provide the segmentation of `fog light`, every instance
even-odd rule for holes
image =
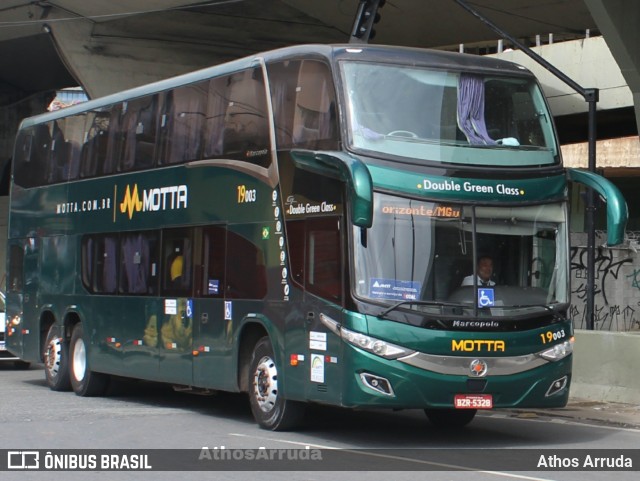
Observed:
[[[552,382],[545,396],[548,397],[558,393],[566,388],[568,381],[568,376],[565,376]]]
[[[385,378],[368,373],[361,373],[360,377],[364,385],[375,391],[383,394],[389,396],[395,396],[394,392],[389,381]]]

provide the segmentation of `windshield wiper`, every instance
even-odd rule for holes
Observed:
[[[524,308],[541,308],[547,311],[554,312],[558,310],[566,309],[569,304],[567,303],[557,303],[555,304],[527,304],[513,305],[491,306],[494,308],[507,308],[511,309]]]
[[[403,305],[409,304],[422,305],[438,306],[449,307],[470,307],[470,304],[456,303],[438,301],[418,300],[408,300],[399,302],[384,310],[377,317],[385,317],[389,313],[394,310]]]

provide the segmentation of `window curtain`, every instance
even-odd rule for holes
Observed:
[[[122,286],[123,292],[130,294],[144,294],[148,292],[148,286],[147,277],[150,265],[150,252],[148,240],[142,234],[127,236],[122,243],[124,268],[126,279],[126,287]]]
[[[97,290],[107,293],[113,293],[116,291],[117,283],[116,251],[117,247],[116,242],[116,238],[112,237],[108,237],[104,239],[103,267],[102,288]]]
[[[474,145],[489,144],[493,144],[497,143],[488,134],[484,117],[485,97],[484,81],[480,76],[468,74],[460,74],[458,86],[457,109],[457,119],[460,130],[464,133],[469,143]]]

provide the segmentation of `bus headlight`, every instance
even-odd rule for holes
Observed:
[[[397,345],[375,338],[341,327],[341,337],[347,342],[366,351],[387,359],[396,359],[411,354],[416,351],[407,349]]]
[[[573,344],[574,340],[572,337],[571,339],[562,343],[554,345],[554,346],[548,349],[538,353],[539,356],[549,361],[558,361],[570,355],[573,351]]]
[[[341,337],[346,342],[371,353],[387,359],[395,359],[412,354],[416,352],[397,345],[347,329],[339,324],[338,322],[326,315],[321,313],[320,318],[321,322],[333,332]]]

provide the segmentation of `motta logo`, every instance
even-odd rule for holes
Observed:
[[[452,351],[457,351],[474,352],[478,351],[497,352],[505,352],[506,348],[505,341],[501,340],[452,340],[452,346],[451,344]]]
[[[188,205],[188,187],[185,185],[174,185],[140,190],[137,184],[126,186],[122,200],[119,204],[119,209],[122,214],[126,214],[131,221],[135,212],[154,212],[171,210],[186,209]]]

